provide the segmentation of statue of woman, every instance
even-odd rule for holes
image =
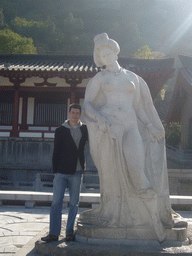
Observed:
[[[154,107],[148,87],[144,80],[134,73],[121,67],[117,61],[120,50],[118,43],[108,37],[106,33],[98,34],[94,39],[94,62],[99,67],[105,66],[105,69],[95,75],[88,84],[86,89],[84,105],[85,118],[89,133],[90,151],[94,162],[98,170],[100,181],[101,202],[99,208],[85,212],[80,216],[80,220],[84,222],[110,227],[152,226],[159,241],[164,241],[166,237],[166,228],[171,228],[173,223],[169,198],[168,182],[165,149],[164,128]]]

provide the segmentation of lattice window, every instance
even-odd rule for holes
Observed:
[[[189,148],[192,149],[192,118],[190,118],[189,121]]]
[[[57,125],[61,125],[64,121],[66,118],[66,104],[62,103],[49,103],[43,102],[45,103],[36,103],[35,110],[35,125],[50,125],[48,126]]]
[[[0,124],[3,125],[12,125],[13,113],[13,103],[4,102],[0,102]]]

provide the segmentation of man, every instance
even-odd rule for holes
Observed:
[[[53,198],[50,213],[50,231],[48,235],[40,239],[46,242],[57,241],[61,230],[62,212],[62,207],[65,190],[68,186],[69,190],[70,201],[69,204],[69,210],[67,223],[66,230],[66,241],[75,241],[74,228],[75,219],[77,214],[79,201],[80,187],[81,183],[82,173],[84,169],[84,150],[85,144],[88,139],[88,134],[86,126],[80,121],[81,111],[81,106],[78,104],[71,104],[69,108],[69,120],[66,120],[63,125],[57,128],[55,132],[54,149],[52,161],[53,167],[53,171],[55,175],[53,182]]]

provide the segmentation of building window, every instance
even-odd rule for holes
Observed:
[[[3,125],[12,125],[12,118],[13,114],[12,116],[13,104],[11,103],[1,102],[0,105],[0,124]]]
[[[192,149],[192,118],[190,118],[189,121],[189,149]]]
[[[35,125],[57,126],[62,124],[66,118],[66,104],[64,103],[54,103],[40,102],[36,102],[35,109]]]
[[[5,92],[3,91],[0,96],[0,124],[3,125],[12,125],[13,113],[13,96],[10,92],[6,91]]]

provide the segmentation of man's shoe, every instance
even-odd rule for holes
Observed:
[[[41,240],[48,243],[54,241],[58,241],[58,236],[50,234],[49,234],[46,236],[41,238]]]
[[[66,234],[66,239],[65,237],[66,242],[75,241],[75,235],[71,234]]]

